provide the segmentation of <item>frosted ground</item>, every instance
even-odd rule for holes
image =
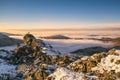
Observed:
[[[17,66],[9,64],[9,63],[6,62],[8,61],[3,58],[7,58],[11,56],[12,55],[5,52],[0,51],[0,57],[3,57],[1,58],[0,59],[0,77],[1,77],[7,80],[7,77],[4,75],[10,75],[8,76],[15,77],[17,75],[17,71],[16,70]]]

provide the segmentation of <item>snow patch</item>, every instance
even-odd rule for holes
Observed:
[[[80,59],[82,60],[86,60],[90,57],[87,56],[85,56]]]
[[[7,57],[9,55],[5,52],[0,52],[0,56],[5,57]]]
[[[13,77],[15,77],[17,73],[16,70],[16,68],[17,66],[9,64],[8,62],[7,64],[7,60],[1,58],[0,61],[0,76],[3,76],[3,74],[8,74]],[[5,52],[0,52],[0,56],[5,58],[10,57],[8,56],[10,55]]]
[[[60,68],[56,68],[58,69],[52,74],[48,76],[55,79],[53,80],[85,80],[84,77],[87,76],[83,73],[80,73],[74,72],[66,68],[62,68],[64,67]],[[93,78],[96,79],[98,78],[95,76],[88,76],[89,78],[89,80],[92,80]]]
[[[49,48],[43,47],[42,50],[43,53],[47,53],[47,55],[55,56],[53,55],[59,55],[59,51],[55,50],[51,48]]]
[[[120,72],[120,64],[116,64],[117,61],[120,61],[120,50],[116,50],[115,52],[119,55],[109,55],[106,57],[101,59],[101,60],[100,64],[99,62],[97,66],[92,68],[91,70],[94,71],[99,71],[101,73],[105,72],[103,71],[105,70],[109,71],[113,70],[117,73],[118,72]]]

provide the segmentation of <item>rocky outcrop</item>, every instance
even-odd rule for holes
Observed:
[[[28,34],[25,35],[23,39],[24,43],[24,45],[22,46],[18,45],[18,46],[15,50],[15,56],[14,60],[15,64],[19,65],[18,68],[17,73],[18,71],[19,75],[24,75],[22,76],[26,79],[24,80],[45,80],[49,74],[50,75],[58,66],[63,67],[65,67],[69,65],[69,63],[73,62],[73,61],[70,56],[64,55],[59,55],[61,54],[57,51],[56,51],[52,49],[54,48],[50,47],[41,40],[37,40],[33,35],[28,33]],[[54,52],[52,54],[48,53],[50,52]]]
[[[89,57],[87,56],[82,57],[82,58],[77,60],[69,65],[68,68],[76,72],[83,72],[87,73],[91,71],[91,68],[96,66],[101,60],[101,59],[105,57],[107,55],[104,53],[100,53],[102,54],[95,54]]]
[[[88,56],[82,57],[82,58],[77,60],[69,65],[68,68],[73,71],[77,72],[81,72],[88,73],[94,75],[98,77],[99,78],[95,80],[119,80],[120,78],[120,63],[119,65],[120,59],[120,50],[110,49],[112,50],[110,50],[106,53],[102,53],[91,55],[93,56]]]

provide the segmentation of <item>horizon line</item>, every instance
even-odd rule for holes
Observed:
[[[18,29],[6,29],[4,30],[120,30],[120,27],[116,28],[37,28],[29,29],[25,28],[25,29],[24,28]]]

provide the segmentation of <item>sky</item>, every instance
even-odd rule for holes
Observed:
[[[87,29],[111,28],[120,28],[120,0],[0,0],[0,29],[59,29],[63,28],[68,29],[66,28],[79,29]]]

